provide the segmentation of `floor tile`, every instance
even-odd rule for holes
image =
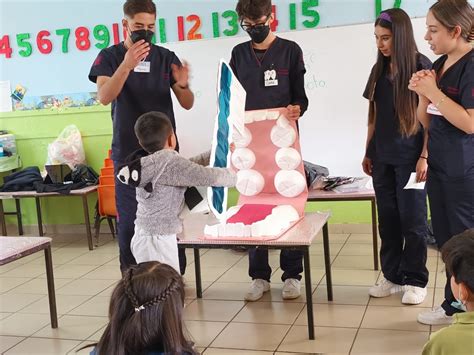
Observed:
[[[32,338],[28,338],[11,349],[4,354],[9,355],[23,355],[28,354],[43,355],[64,355],[78,345],[81,341],[66,340],[54,339]]]
[[[100,293],[109,287],[117,281],[115,280],[97,280],[79,279],[71,282],[63,287],[57,289],[56,294],[61,295],[96,295]]]
[[[230,349],[214,348],[208,348],[204,353],[204,355],[236,355],[240,354],[257,355],[268,355],[274,353],[272,352],[259,351],[241,350]]]
[[[294,303],[272,302],[249,302],[244,307],[237,315],[233,321],[238,322],[258,323],[279,324],[293,324],[303,309],[304,305],[303,303]]]
[[[341,327],[354,328],[358,328],[360,325],[366,309],[365,306],[330,304],[314,304],[313,307],[314,324],[317,326]],[[295,325],[307,325],[307,311],[306,306],[296,321]]]
[[[196,321],[186,320],[185,325],[187,330],[190,334],[192,339],[197,347],[208,347],[217,336],[225,327],[229,323],[225,322],[214,322],[200,321]]]
[[[6,293],[0,295],[0,312],[16,312],[34,302],[43,297],[42,295],[34,294],[20,294]]]
[[[0,277],[0,293],[4,293],[9,291],[33,279],[30,278],[20,278],[22,277],[16,278]]]
[[[195,300],[185,308],[184,316],[186,320],[215,321],[229,321],[243,308],[245,303],[242,301],[217,301],[199,300]]]
[[[306,326],[293,326],[278,349],[278,351],[291,352],[310,354],[348,354],[358,329],[326,327],[315,327],[315,340],[308,340],[308,330]]]
[[[430,332],[430,327],[416,322],[418,313],[427,309],[410,306],[402,307],[372,306],[369,306],[366,312],[362,323],[361,328],[394,330],[417,331],[423,331]]]
[[[373,259],[369,256],[345,256],[339,255],[333,263],[332,266],[333,269],[347,269],[368,270],[373,270]]]
[[[36,332],[50,323],[50,319],[49,315],[43,314],[26,314],[16,313],[5,319],[0,322],[0,335],[19,336],[30,336]]]
[[[31,294],[37,294],[48,295],[48,289],[47,280],[42,278],[36,278],[38,279],[33,279],[27,282],[22,284],[15,288],[8,292],[10,293]],[[55,288],[56,290],[69,283],[73,281],[72,279],[67,279],[55,278],[54,280]]]
[[[0,336],[0,353],[2,354],[19,343],[25,339],[24,337],[3,336],[2,336]]]
[[[91,298],[91,296],[77,295],[62,295],[56,294],[56,301],[57,311],[59,315],[63,315],[69,312],[80,305],[84,303]],[[43,314],[50,314],[49,303],[48,295],[43,297],[27,306],[18,312],[20,313]]]
[[[108,317],[108,309],[110,302],[110,297],[101,297],[97,296],[90,299],[84,303],[67,313],[73,315],[91,316],[95,316]]]
[[[97,266],[89,265],[73,265],[65,264],[54,268],[54,277],[57,278],[79,278],[90,272],[96,268],[97,268]]]
[[[115,266],[99,266],[101,267],[97,268],[81,277],[82,279],[97,280],[114,280],[119,281],[122,277],[122,275],[119,267]]]
[[[105,326],[108,322],[108,318],[104,317],[97,317],[75,316],[65,315],[58,320],[60,326],[56,329],[52,329],[51,327],[47,326],[35,333],[32,337],[51,338],[78,340],[82,340],[86,339]]]
[[[333,285],[346,286],[372,286],[377,281],[380,271],[365,270],[343,269],[332,269],[332,281]],[[325,285],[326,283],[325,277],[321,280],[321,284]]]
[[[368,294],[368,287],[364,286],[333,286],[333,301],[327,301],[327,285],[319,285],[316,290],[315,294],[313,296],[313,302],[316,303],[342,304],[351,305],[367,305],[369,301],[370,296]]]
[[[91,252],[78,257],[72,260],[67,263],[69,265],[98,265],[96,266],[102,265],[113,260],[118,259],[118,255],[115,253],[98,253],[94,252],[97,250],[95,250]]]
[[[351,355],[383,354],[404,355],[419,355],[424,345],[428,340],[428,332],[399,331],[387,330],[382,330],[360,329],[352,349]]]
[[[285,325],[257,324],[253,323],[233,323],[235,322],[229,324],[211,345],[211,347],[250,350],[263,350],[272,351],[276,350],[278,346],[288,331],[291,326]]]
[[[3,279],[3,277],[6,277],[20,278],[25,277],[34,278],[44,274],[44,276],[46,271],[45,267],[38,267],[38,265],[30,264],[22,264],[24,265],[19,265],[13,268],[8,271],[1,274]]]

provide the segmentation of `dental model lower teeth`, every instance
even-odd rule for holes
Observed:
[[[283,170],[294,170],[300,165],[301,161],[301,157],[299,153],[296,149],[292,148],[281,148],[276,152],[275,160],[279,168]]]
[[[235,167],[240,170],[246,170],[250,169],[255,165],[256,159],[255,155],[250,149],[246,148],[237,148],[232,154],[231,160],[234,167]]]
[[[306,184],[306,180],[304,176],[300,172],[293,170],[290,171],[282,170],[275,175],[274,184],[276,189],[282,196],[290,198],[295,197],[301,194],[305,190]]]
[[[238,191],[242,194],[246,196],[254,196],[258,194],[263,190],[265,183],[263,176],[257,171],[253,170],[240,170],[237,174],[237,180],[236,187]]]

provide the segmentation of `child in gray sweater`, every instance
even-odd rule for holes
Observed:
[[[236,174],[228,169],[206,167],[209,163],[210,153],[205,153],[188,160],[175,151],[176,145],[176,139],[169,119],[164,113],[156,112],[149,112],[139,117],[135,125],[135,132],[141,146],[149,155],[129,162],[119,170],[118,178],[122,183],[136,187],[136,196],[138,204],[135,225],[135,233],[131,242],[131,251],[138,263],[149,261],[158,261],[172,266],[179,272],[177,236],[182,230],[182,223],[179,216],[184,206],[184,194],[187,187],[194,186],[231,187],[236,185]]]

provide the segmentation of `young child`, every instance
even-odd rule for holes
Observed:
[[[297,120],[306,112],[308,105],[308,100],[305,92],[304,75],[306,71],[301,48],[295,42],[278,37],[271,31],[271,24],[273,20],[271,0],[239,0],[236,9],[240,20],[242,29],[249,34],[251,40],[240,44],[233,48],[230,64],[235,74],[247,93],[246,104],[246,110],[253,110],[286,107],[288,111],[288,119]],[[249,252],[249,275],[253,281],[244,298],[248,301],[255,301],[261,298],[265,292],[269,291],[272,271],[268,261],[268,250],[252,248]],[[282,299],[294,299],[300,296],[303,253],[301,251],[283,250],[280,255],[280,266],[283,271],[282,279],[284,283],[282,291]]]
[[[112,294],[109,309],[109,323],[98,343],[90,346],[96,346],[90,355],[108,355],[112,354],[129,355],[149,355],[172,354],[192,355],[197,354],[192,348],[191,344],[184,335],[183,326],[183,312],[185,293],[182,278],[171,266],[157,262],[147,262],[130,267],[116,286]]]
[[[407,13],[400,9],[390,9],[381,13],[375,23],[375,34],[378,51],[377,61],[373,68],[363,96],[370,101],[367,145],[366,154],[362,164],[365,173],[372,176],[376,195],[380,237],[382,242],[380,254],[383,276],[382,281],[370,288],[369,293],[372,297],[387,297],[394,293],[403,291],[402,304],[419,304],[423,302],[427,293],[426,287],[429,273],[426,267],[427,251],[425,236],[428,230],[427,223],[426,190],[404,190],[412,172],[417,172],[418,181],[425,181],[427,168],[427,149],[423,130],[416,116],[418,100],[417,95],[409,90],[408,85],[413,71],[432,68],[430,60],[418,51],[414,37],[412,23]]]
[[[179,272],[177,236],[182,230],[182,223],[179,217],[184,205],[184,194],[187,186],[235,186],[236,174],[228,169],[204,167],[209,164],[210,154],[204,154],[191,159],[182,158],[175,150],[176,140],[169,118],[164,114],[159,112],[149,112],[139,117],[135,125],[135,132],[140,144],[149,155],[130,162],[119,170],[118,178],[121,182],[137,188],[137,199],[138,205],[135,223],[135,232],[131,242],[131,251],[137,262],[158,261],[171,265]]]
[[[434,233],[439,249],[453,236],[474,227],[474,52],[471,42],[474,37],[474,10],[467,0],[440,0],[432,6],[427,16],[427,32],[425,37],[434,53],[441,56],[433,65],[433,71],[419,71],[412,76],[409,88],[419,95],[418,118],[425,128],[429,130],[428,153],[428,171],[427,186]],[[441,306],[431,311],[419,313],[418,322],[429,325],[451,324],[453,314],[464,311],[456,307],[456,301],[450,286],[451,276],[448,271],[445,292],[445,299]]]
[[[455,236],[445,243],[442,250],[442,257],[448,271],[451,276],[450,282],[453,293],[458,302],[467,311],[464,313],[459,313],[454,315],[452,325],[437,332],[432,335],[430,340],[425,346],[422,355],[474,354],[474,229],[470,229],[459,235]]]

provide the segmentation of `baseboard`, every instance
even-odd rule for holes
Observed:
[[[329,224],[329,229],[330,233],[341,234],[368,234],[372,233],[372,224]],[[86,233],[84,224],[74,224],[66,225],[57,224],[53,225],[47,225],[43,226],[44,235],[61,234],[84,234]],[[24,234],[29,235],[38,235],[38,225],[28,225],[24,227]],[[16,235],[19,233],[16,225],[7,225],[8,235]],[[103,225],[104,232],[108,232],[108,226]]]

